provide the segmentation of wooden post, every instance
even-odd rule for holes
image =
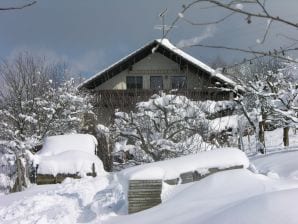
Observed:
[[[97,173],[96,175],[95,166],[95,165],[96,164],[92,163],[92,176],[95,177],[96,177]]]
[[[289,146],[289,127],[285,127],[284,129],[283,127],[283,142],[285,147]]]

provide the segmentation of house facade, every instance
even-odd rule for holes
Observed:
[[[162,91],[173,94],[179,94],[184,95],[193,100],[227,100],[233,98],[235,91],[243,91],[237,88],[237,84],[230,79],[219,73],[200,61],[174,46],[168,39],[157,39],[143,46],[87,80],[80,85],[79,89],[89,91],[96,95],[97,105],[125,110],[130,109],[135,106],[135,103],[142,100],[146,100],[155,93]]]

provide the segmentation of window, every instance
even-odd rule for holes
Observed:
[[[150,79],[150,89],[155,90],[162,90],[163,88],[163,80],[162,76],[151,76]]]
[[[186,77],[184,76],[172,76],[171,79],[171,85],[172,89],[186,89]]]
[[[127,75],[126,80],[127,89],[142,89],[143,87],[143,77],[141,76],[128,76]]]

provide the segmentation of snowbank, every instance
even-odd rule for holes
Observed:
[[[249,224],[263,224],[267,223],[274,224],[296,224],[298,219],[297,214],[298,189],[286,190],[265,194],[254,197],[243,201],[220,212],[214,216],[202,223],[203,224],[219,224],[217,223],[226,224],[234,223]]]
[[[83,152],[77,151],[67,151],[51,156],[43,156],[38,158],[38,174],[51,174],[55,176],[59,173],[68,174],[74,174],[78,173],[80,176],[84,176],[88,173],[92,173],[92,165],[94,162],[95,168],[95,172],[99,175],[104,175],[105,173],[101,160],[95,155]]]
[[[249,165],[249,161],[245,154],[241,151],[237,149],[231,148],[225,148],[223,149],[218,149],[209,151],[201,152],[197,154],[185,156],[174,159],[163,161],[146,164],[133,167],[126,169],[120,172],[120,175],[125,179],[171,179],[178,178],[181,173],[192,171],[199,171],[205,168],[226,168],[234,166],[238,166],[242,165],[246,169]]]
[[[51,156],[67,151],[73,150],[85,152],[91,154],[95,154],[95,150],[98,143],[95,137],[91,135],[87,134],[70,134],[68,135],[62,135],[52,136],[46,137],[42,148],[37,154],[37,155],[46,156]]]
[[[254,158],[251,159],[252,163],[256,166],[259,172],[265,174],[270,175],[275,174],[276,177],[280,177],[294,179],[298,180],[298,151],[285,151],[283,152],[275,153],[263,156],[258,156]]]
[[[88,223],[102,223],[101,220],[105,215],[113,215],[120,208],[123,197],[121,190],[121,186],[114,182],[111,176],[107,175],[108,176],[99,176],[95,178],[86,177],[78,180],[67,178],[62,184],[54,185],[36,185],[29,188],[22,192],[1,196],[0,194],[0,224],[17,224],[21,223],[32,224],[51,224],[55,223],[59,224]]]
[[[297,223],[297,191],[290,192],[286,190],[295,189],[298,187],[298,183],[273,179],[262,175],[256,174],[244,169],[238,169],[225,172],[220,172],[205,178],[200,181],[182,185],[178,185],[174,188],[166,201],[159,205],[150,209],[130,215],[124,216],[112,217],[104,224],[114,224],[118,223],[125,224],[135,224],[139,223],[146,224],[158,223],[169,224],[225,223],[238,224],[246,223],[279,224],[289,223],[292,224]],[[269,192],[281,192],[279,197]],[[256,205],[258,209],[253,209],[253,205]],[[288,207],[286,201],[290,202]],[[293,198],[289,197],[292,193]],[[257,206],[260,201],[261,205]],[[281,212],[277,212],[279,208]],[[237,213],[244,215],[238,215]]]

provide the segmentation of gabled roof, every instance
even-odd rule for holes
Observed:
[[[191,70],[198,71],[202,71],[209,75],[211,79],[225,84],[230,87],[235,88],[238,84],[202,62],[176,47],[167,39],[156,39],[135,51],[131,53],[105,69],[96,74],[79,85],[78,89],[93,89],[110,79],[121,72],[129,68],[134,64],[138,62],[149,55],[156,52],[160,53],[174,61],[182,65],[189,65]]]

